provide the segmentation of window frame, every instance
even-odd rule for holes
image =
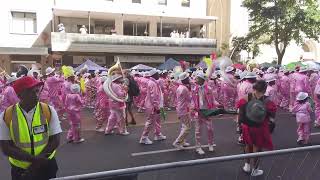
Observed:
[[[10,15],[9,22],[9,33],[11,34],[15,34],[32,35],[38,35],[38,20],[37,13],[36,11],[20,10],[14,10],[14,9],[9,11]],[[24,15],[23,19],[24,25],[24,32],[18,32],[14,31],[13,24],[14,17],[14,13],[23,13]],[[27,14],[33,14],[35,17],[35,27],[33,27],[35,32],[26,32],[26,22]]]

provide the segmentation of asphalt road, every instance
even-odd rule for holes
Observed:
[[[167,135],[167,140],[155,143],[149,146],[141,145],[138,143],[142,130],[144,113],[136,114],[138,125],[129,127],[130,136],[111,135],[107,136],[93,131],[94,126],[94,122],[91,111],[87,111],[83,113],[83,136],[87,141],[82,144],[66,144],[65,139],[66,133],[63,134],[63,142],[61,146],[58,150],[57,158],[60,170],[58,175],[59,177],[73,175],[103,171],[154,164],[221,156],[239,154],[243,152],[241,147],[236,143],[237,135],[235,132],[235,124],[232,116],[224,116],[214,120],[214,138],[217,145],[215,153],[210,153],[205,148],[206,154],[202,156],[197,155],[194,150],[179,151],[150,154],[143,154],[143,152],[148,152],[161,150],[172,149],[172,143],[178,134],[179,125],[176,121],[175,113],[171,112],[168,119],[163,126],[163,134]],[[205,179],[216,180],[278,179],[298,179],[296,180],[308,179],[313,180],[320,179],[320,173],[318,170],[320,167],[320,152],[306,152],[263,158],[260,166],[265,172],[264,176],[257,178],[251,178],[240,170],[243,165],[243,161],[237,161],[166,170],[141,174],[137,175],[139,180],[184,180]],[[276,149],[280,149],[297,147],[296,142],[296,123],[294,117],[286,112],[279,112],[277,116],[277,126],[273,135],[273,139]],[[0,180],[10,179],[10,168],[5,156],[0,156]],[[320,135],[314,135],[311,139],[312,145],[320,144]],[[194,129],[187,140],[194,145]],[[202,141],[204,145],[207,143],[205,132],[202,137]],[[320,132],[320,131],[312,128],[312,132]],[[67,126],[65,121],[63,124],[64,130]]]

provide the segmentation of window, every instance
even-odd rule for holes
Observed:
[[[132,3],[137,3],[141,4],[141,0],[132,0]]]
[[[184,7],[190,7],[190,0],[182,0],[181,5]]]
[[[36,13],[22,12],[11,12],[12,17],[11,30],[12,33],[37,33],[37,22]]]
[[[161,5],[167,5],[167,0],[158,0],[158,4]]]

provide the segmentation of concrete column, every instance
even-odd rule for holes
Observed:
[[[149,35],[152,37],[157,37],[157,21],[154,19],[150,21],[149,28]]]
[[[122,16],[118,17],[115,19],[115,26],[116,34],[119,35],[123,35],[123,16],[121,17]]]
[[[0,55],[0,66],[4,71],[5,69],[6,73],[10,75],[12,71],[11,68],[11,62],[10,55],[2,55],[4,54]]]

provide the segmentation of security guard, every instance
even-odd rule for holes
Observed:
[[[9,161],[11,165],[11,172],[12,180],[45,180],[56,177],[56,175],[58,168],[55,158],[56,150],[60,143],[59,137],[61,132],[62,132],[57,113],[54,108],[44,103],[39,102],[39,94],[42,87],[43,83],[31,77],[25,76],[15,81],[13,87],[21,102],[9,107],[0,115],[0,143],[4,154],[9,157]]]

